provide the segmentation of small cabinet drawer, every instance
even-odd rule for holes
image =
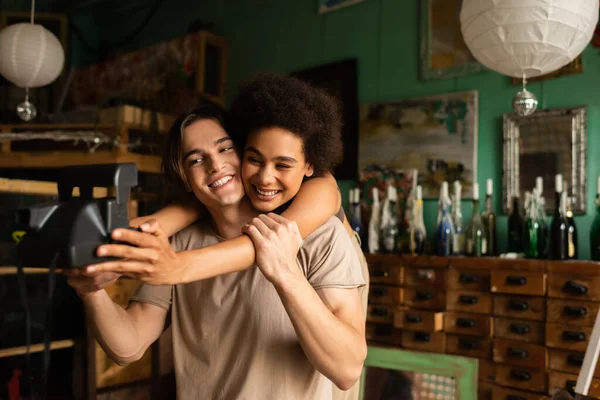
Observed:
[[[546,369],[548,364],[548,359],[546,347],[538,345],[524,343],[524,342],[509,340],[495,339],[493,342],[493,360],[497,363],[536,368]]]
[[[409,267],[404,268],[404,283],[406,287],[429,287],[433,285],[442,287],[446,287],[446,269],[444,268]]]
[[[448,289],[473,291],[484,292],[489,292],[490,288],[490,271],[488,270],[455,269],[448,269]]]
[[[446,293],[443,291],[430,288],[424,288],[420,289],[412,288],[406,288],[404,291],[404,305],[410,307],[419,309],[436,310],[444,310],[446,307]]]
[[[480,400],[492,400],[493,383],[483,382],[479,381],[477,385],[477,399]]]
[[[489,316],[477,314],[459,313],[446,313],[444,320],[444,330],[449,333],[463,334],[484,337],[492,337],[493,318]]]
[[[548,393],[551,394],[556,389],[561,389],[570,391],[574,391],[574,390],[578,376],[577,374],[572,374],[560,372],[553,371],[549,371],[548,376]],[[591,382],[588,393],[588,396],[595,398],[600,398],[600,379],[593,378]]]
[[[593,328],[585,326],[571,325],[556,323],[546,323],[546,346],[548,347],[585,352]]]
[[[504,295],[494,295],[493,304],[493,315],[500,317],[505,317],[522,319],[526,320],[545,321],[546,311],[545,298],[541,297],[510,296]]]
[[[396,287],[381,285],[371,285],[369,291],[369,304],[386,305],[401,305],[403,301],[402,298],[403,293],[403,289]]]
[[[551,370],[576,374],[579,374],[583,362],[584,352],[576,352],[558,349],[549,349],[549,365]],[[594,372],[594,376],[600,378],[600,363],[598,363]]]
[[[581,301],[557,299],[547,299],[547,322],[555,322],[570,323],[576,325],[593,326],[594,322],[599,310],[599,303],[585,301]]]
[[[446,346],[446,337],[444,332],[419,332],[403,331],[402,333],[401,346],[411,349],[434,352],[444,353]]]
[[[503,270],[497,270],[495,271],[491,271],[491,291],[495,293],[505,293],[538,296],[544,296],[546,293],[546,274],[542,272]]]
[[[455,354],[463,356],[484,359],[491,359],[492,349],[492,339],[469,336],[464,336],[448,334],[447,333],[446,344],[447,353],[451,354]]]
[[[469,291],[458,291],[452,290],[447,292],[447,309],[453,311],[459,311],[483,314],[491,314],[492,310],[492,295],[488,293],[475,292]]]
[[[388,323],[393,324],[395,307],[394,306],[380,305],[369,305],[367,309],[367,322],[373,322]]]
[[[374,283],[396,285],[403,285],[403,267],[397,266],[386,265],[382,263],[376,263],[375,265],[369,264],[369,268],[370,282]]]
[[[488,382],[493,383],[495,380],[495,364],[491,361],[483,359],[479,359],[478,362],[479,366],[478,371],[478,376],[479,382]],[[449,341],[447,341],[447,349],[448,347]]]
[[[516,340],[534,344],[543,345],[545,342],[544,338],[545,332],[545,327],[542,322],[504,318],[494,318],[494,337],[500,339]]]
[[[367,322],[365,334],[367,340],[398,345],[400,345],[401,339],[401,331],[395,328],[390,324],[368,323]]]
[[[548,278],[548,296],[554,298],[566,298],[582,300],[600,301],[600,276],[581,276],[570,274],[563,274],[551,273]]]
[[[412,331],[419,331],[432,332],[441,331],[443,328],[443,324],[444,312],[431,312],[419,310],[399,310],[395,312],[394,325],[397,328]]]
[[[492,392],[492,400],[550,400],[551,398],[543,395],[506,388],[499,386],[494,386]]]
[[[521,367],[498,364],[496,366],[496,383],[500,385],[523,390],[537,392],[545,393],[547,388],[546,375],[546,371],[541,369]]]

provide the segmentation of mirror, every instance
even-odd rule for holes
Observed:
[[[545,198],[545,210],[547,214],[553,213],[555,205],[555,175],[561,173],[569,195],[572,199],[572,206],[574,214],[584,214],[586,209],[586,169],[587,107],[572,107],[540,110],[525,118],[514,114],[504,114],[503,123],[504,156],[503,199],[504,213],[509,214],[514,194],[518,193],[522,204],[525,192],[533,190],[537,176],[542,176],[544,181],[543,194]]]

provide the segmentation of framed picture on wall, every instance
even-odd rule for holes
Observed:
[[[336,179],[358,179],[358,104],[357,81],[357,70],[358,64],[357,59],[347,59],[295,72],[291,74],[305,81],[314,86],[322,89],[338,100],[342,109],[343,119],[342,137],[343,143],[343,160],[334,173]]]
[[[328,12],[365,1],[366,0],[317,0],[318,12],[320,14]]]

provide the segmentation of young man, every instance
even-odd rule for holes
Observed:
[[[349,388],[360,375],[366,350],[364,338],[364,316],[356,288],[363,284],[362,274],[348,235],[339,220],[332,219],[308,237],[296,259],[300,236],[296,226],[278,215],[256,217],[244,229],[254,242],[258,267],[194,283],[172,286],[143,286],[126,311],[115,307],[102,290],[84,297],[84,302],[97,330],[99,341],[107,353],[121,363],[137,359],[160,334],[169,308],[172,312],[177,389],[181,398],[331,398],[331,384],[319,372],[343,389]],[[239,174],[239,159],[228,136],[216,121],[191,117],[183,127],[181,150],[184,157],[182,184],[186,183],[211,214],[214,224],[194,224],[174,237],[175,251],[215,244],[221,240],[238,236],[241,229],[257,212],[244,197]],[[147,235],[135,232],[121,232],[121,238],[143,247],[137,249],[126,246],[117,248],[146,262],[158,256],[153,252],[145,251],[149,259],[143,260],[144,251],[148,250]],[[302,174],[310,177],[322,164],[311,164],[299,154],[295,160]],[[284,189],[263,191],[263,196],[277,197]],[[165,239],[158,230],[155,237]]]

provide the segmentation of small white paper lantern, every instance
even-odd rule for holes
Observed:
[[[59,76],[64,66],[64,51],[60,42],[55,35],[40,25],[28,23],[12,24],[0,31],[0,74],[18,87],[25,88],[35,88],[50,84]]]

